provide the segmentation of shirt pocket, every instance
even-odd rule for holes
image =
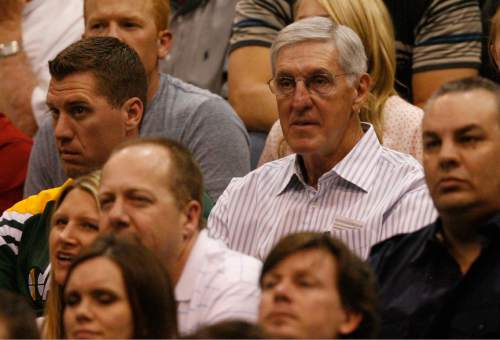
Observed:
[[[363,258],[366,258],[372,242],[372,232],[365,227],[365,222],[360,220],[337,215],[333,224],[330,228],[331,235],[343,241],[350,249]]]

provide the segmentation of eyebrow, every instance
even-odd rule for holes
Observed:
[[[457,134],[461,134],[469,132],[473,130],[477,130],[484,131],[484,129],[479,125],[473,123],[459,128],[453,132],[454,134],[459,133]],[[437,136],[439,135],[436,131],[428,130],[429,131],[424,130],[423,133],[423,137],[432,137]]]

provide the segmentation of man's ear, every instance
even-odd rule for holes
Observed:
[[[142,101],[138,97],[134,97],[128,99],[122,106],[122,111],[124,119],[124,123],[127,136],[131,136],[138,135],[139,131],[140,123],[142,119],[144,112],[144,106]]]
[[[167,29],[158,32],[157,40],[158,58],[160,59],[164,59],[168,54],[170,50],[172,42],[172,36],[171,32]]]
[[[359,313],[346,310],[345,313],[345,317],[342,323],[339,327],[338,329],[340,334],[345,336],[355,331],[359,326],[363,318],[363,316]]]
[[[366,101],[369,95],[371,87],[372,80],[369,74],[365,73],[359,79],[355,85],[353,106],[352,112],[358,113],[363,105]]]
[[[182,236],[184,240],[188,240],[194,237],[198,231],[201,220],[200,221],[202,212],[200,203],[194,200],[190,200],[184,208],[184,219],[183,223]]]

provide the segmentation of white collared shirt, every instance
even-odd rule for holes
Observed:
[[[286,235],[301,231],[328,232],[342,240],[359,255],[366,259],[371,246],[395,234],[414,231],[433,221],[437,215],[425,184],[422,166],[412,157],[381,146],[371,125],[363,123],[365,134],[349,153],[329,171],[320,177],[316,189],[305,183],[295,154],[263,165],[244,177],[234,179],[217,202],[209,217],[208,224],[209,235],[224,242],[232,249],[263,259],[280,239]]]
[[[257,319],[258,306],[260,299],[260,291],[258,283],[261,267],[261,262],[256,259],[228,249],[222,242],[210,238],[205,230],[202,230],[198,236],[181,276],[175,288],[179,330],[181,335],[186,335],[195,331],[202,326],[213,324],[224,320],[233,319],[245,320],[254,323]]]

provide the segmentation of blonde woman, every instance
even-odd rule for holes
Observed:
[[[322,16],[329,17],[336,22],[350,27],[360,36],[366,51],[369,63],[368,72],[372,78],[371,96],[360,112],[360,119],[372,124],[381,143],[387,147],[405,153],[410,154],[420,161],[422,157],[421,132],[420,126],[423,115],[423,111],[400,98],[394,89],[396,68],[395,41],[391,18],[382,0],[299,0],[296,6],[296,21],[311,16]],[[293,152],[284,139],[279,120],[273,126],[268,136],[264,150],[259,161],[259,165],[285,156]]]
[[[50,270],[50,284],[42,329],[42,337],[48,339],[62,339],[63,335],[61,330],[62,296],[62,288],[65,281],[70,264],[83,248],[90,245],[99,235],[99,202],[97,194],[100,180],[100,172],[94,172],[88,175],[78,178],[63,188],[54,206],[49,236]]]

